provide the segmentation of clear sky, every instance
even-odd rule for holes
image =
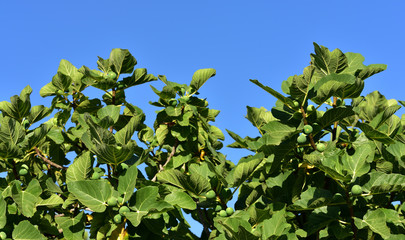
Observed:
[[[0,49],[0,81],[2,88],[1,101],[8,100],[13,95],[18,94],[28,84],[33,88],[32,101],[34,105],[43,104],[49,106],[50,99],[42,99],[39,95],[40,88],[50,81],[56,72],[61,59],[66,59],[79,68],[83,65],[96,68],[97,55],[107,59],[112,48],[128,48],[138,61],[137,67],[147,68],[150,73],[166,75],[168,80],[183,83],[189,83],[194,72],[201,68],[215,68],[218,74],[206,83],[200,90],[202,97],[206,97],[212,108],[222,110],[215,123],[226,135],[225,145],[233,142],[224,129],[229,129],[241,135],[254,137],[258,134],[246,119],[246,105],[271,109],[275,102],[274,98],[250,82],[249,79],[258,79],[264,84],[281,91],[281,83],[291,75],[300,74],[310,61],[309,54],[313,52],[313,41],[332,50],[338,48],[345,52],[359,52],[366,58],[365,64],[382,63],[389,65],[387,70],[366,80],[365,93],[378,90],[389,99],[405,100],[403,92],[405,87],[403,74],[405,50],[404,44],[405,34],[405,2],[399,0],[383,1],[320,1],[268,1],[211,0],[199,1],[93,1],[0,1]],[[154,120],[156,108],[147,103],[158,99],[149,86],[145,85],[128,90],[127,96],[129,101],[142,108],[147,113],[147,122],[150,127]],[[247,152],[231,149],[223,149],[229,160],[236,162]],[[159,89],[164,85],[158,82],[150,83]],[[92,96],[100,96],[101,92],[89,91]]]

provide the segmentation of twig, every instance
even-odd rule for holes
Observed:
[[[178,141],[177,138],[171,152],[166,161],[164,164],[164,165],[159,164],[159,168],[158,173],[156,173],[154,177],[153,176],[152,181],[156,181],[157,175],[159,172],[163,171],[165,166],[169,163],[171,159],[174,155],[176,151],[176,149],[178,145]]]
[[[332,141],[335,141],[336,140],[337,132],[337,127],[338,123],[336,120],[334,123],[334,127],[332,131]],[[334,108],[336,108],[337,98],[338,97],[333,97],[333,101],[332,106]]]
[[[66,170],[68,168],[63,166],[62,166],[55,163],[48,159],[42,155],[37,147],[35,147],[35,150],[37,154],[35,155],[38,156],[42,159],[42,160],[50,165],[60,169],[62,169]]]

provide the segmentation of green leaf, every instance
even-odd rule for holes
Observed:
[[[372,231],[378,234],[384,239],[389,239],[390,235],[390,230],[386,224],[386,217],[384,213],[381,209],[378,209],[374,210],[368,210],[366,214],[363,216],[363,220],[355,217],[354,222],[357,228],[362,229],[366,227],[370,228]]]
[[[103,179],[104,180],[84,180],[71,182],[67,183],[68,189],[71,193],[75,195],[78,200],[95,212],[104,212],[106,208],[106,202],[111,195],[113,190],[112,186],[108,181]]]
[[[266,161],[265,157],[263,152],[261,152],[257,154],[241,160],[226,178],[228,182],[232,183],[232,186],[237,187],[247,180],[252,177],[253,173],[260,169]]]
[[[383,71],[386,70],[387,66],[388,65],[382,64],[370,64],[356,73],[356,76],[362,80],[364,80],[367,78],[372,76],[373,75]]]
[[[76,157],[74,161],[68,168],[66,172],[66,183],[77,181],[84,180],[88,178],[90,174],[92,165],[92,157],[90,152],[86,151],[81,154],[81,155]]]
[[[340,121],[347,117],[353,116],[355,114],[351,107],[346,106],[342,106],[340,107],[332,108],[327,110],[319,120],[319,122],[321,126],[321,128],[324,128],[331,125],[332,124],[337,121]]]
[[[240,136],[233,132],[227,129],[226,130],[227,132],[236,142],[230,145],[227,146],[230,147],[235,147],[244,148],[248,148],[248,145],[245,140],[240,137]]]
[[[31,124],[39,121],[48,116],[49,116],[52,111],[52,108],[48,108],[43,106],[44,105],[39,105],[31,108],[29,115],[28,114],[27,118]]]
[[[113,123],[116,123],[118,120],[119,119],[121,106],[108,105],[98,110],[97,113],[98,118],[101,120],[108,117],[112,119]]]
[[[356,126],[358,126],[364,133],[369,139],[375,140],[383,143],[390,144],[392,144],[396,142],[386,134],[375,129],[369,125],[370,124],[358,122]]]
[[[23,191],[19,183],[20,182],[14,182],[11,189],[12,195],[13,200],[16,202],[19,209],[24,216],[28,217],[32,217],[34,214],[36,210],[36,204],[39,197],[42,192],[42,190],[38,180],[34,179],[32,180],[31,180],[27,187],[25,191]]]
[[[118,189],[117,187],[118,192],[122,195],[124,195],[124,201],[122,202],[127,202],[131,197],[134,191],[137,179],[137,177],[138,171],[136,163],[126,170],[124,174],[119,176],[118,181]]]
[[[348,74],[337,74],[333,73],[325,76],[316,82],[314,89],[316,92],[316,102],[322,102],[326,101],[330,97],[334,96],[342,98],[353,95],[351,91],[355,91],[351,87],[356,84],[356,80],[355,76]]]
[[[297,211],[298,210],[311,210],[325,206],[331,201],[333,196],[332,195],[329,191],[321,188],[313,187],[308,187],[307,191],[302,192],[299,200],[295,201],[293,205],[289,206],[289,210]]]
[[[259,108],[251,107],[247,106],[247,114],[246,118],[257,128],[260,129],[266,124],[271,121],[277,120],[274,118],[270,111],[268,111],[263,107]]]
[[[135,193],[135,197],[134,201],[130,200],[130,206],[131,212],[125,213],[125,217],[130,221],[133,226],[137,227],[140,223],[143,217],[152,211],[152,212],[156,211],[158,212],[169,209],[174,208],[170,204],[165,201],[158,200],[159,195],[158,191],[159,191],[158,187],[154,186],[148,186],[143,188],[142,188]]]
[[[135,59],[127,49],[122,49],[116,48],[111,51],[110,55],[109,60],[110,65],[114,66],[114,69],[118,75],[124,73],[132,73],[134,67],[137,63],[136,59]]]
[[[39,206],[44,206],[48,208],[54,208],[63,204],[64,202],[64,200],[59,196],[55,194],[53,194],[49,197],[50,198],[44,199],[41,198],[36,204],[37,208]]]
[[[196,209],[197,206],[195,201],[186,193],[181,191],[174,191],[167,195],[164,200],[170,204],[173,205],[175,205],[181,208],[192,210]]]
[[[53,82],[51,82],[47,84],[40,89],[40,95],[41,97],[45,97],[49,96],[56,95],[57,90],[59,90],[51,83]]]
[[[262,127],[262,128],[266,133],[271,140],[270,142],[274,142],[273,145],[278,145],[280,144],[282,140],[295,133],[297,130],[296,128],[283,123],[278,121],[271,121]]]
[[[32,132],[27,135],[28,141],[28,149],[31,149],[39,144],[47,135],[51,129],[51,125],[49,124],[42,124]]]
[[[258,81],[259,80],[254,80],[250,79],[251,83],[252,82],[263,89],[264,90],[269,93],[275,97],[283,103],[291,108],[292,105],[293,107],[293,102],[292,100],[288,98],[283,96],[282,94],[267,86],[265,86]]]
[[[138,68],[140,69],[135,69],[135,70],[132,76],[124,78],[122,81],[123,81],[125,87],[127,88],[129,87],[138,85],[153,81],[157,80],[157,78],[152,74],[147,74],[147,70],[144,68]]]
[[[373,194],[379,194],[392,192],[403,191],[405,188],[405,176],[400,174],[393,174],[395,173],[388,174],[381,172],[372,172],[367,176],[369,176],[369,180],[361,187],[366,190]]]
[[[262,222],[262,224],[259,224],[258,227],[262,228],[262,239],[270,239],[270,237],[279,237],[287,233],[289,228],[291,228],[291,225],[287,223],[285,216],[285,210],[283,211],[278,211],[274,213],[270,219],[267,219]]]
[[[211,68],[206,68],[208,69],[200,69],[196,71],[193,75],[192,80],[190,84],[191,89],[191,93],[197,92],[206,81],[210,78],[216,75],[216,70]]]
[[[52,84],[56,87],[57,90],[65,91],[69,90],[70,85],[71,87],[72,82],[72,78],[69,76],[65,75],[60,72],[57,73],[57,74],[53,76],[52,80]]]
[[[160,146],[161,145],[164,143],[164,142],[169,132],[168,126],[164,124],[160,124],[158,128],[156,130],[156,134],[157,140]]]
[[[348,65],[347,59],[345,55],[338,49],[333,50],[335,51],[330,52],[329,49],[323,46],[319,46],[318,44],[314,43],[313,42],[315,50],[315,54],[310,54],[313,59],[313,64],[325,74],[325,75],[333,73],[338,73],[343,71]]]
[[[70,240],[83,239],[83,236],[85,228],[85,223],[84,212],[80,212],[77,216],[73,217],[66,216],[60,217],[56,217],[55,220],[58,225],[63,231],[63,235],[66,240]]]
[[[10,98],[10,102],[5,101],[1,102],[0,103],[0,111],[2,111],[5,115],[15,119],[20,122],[25,117],[29,114],[31,108],[30,97],[31,92],[32,94],[32,89],[28,84],[22,91],[19,96],[15,95]]]
[[[4,200],[2,195],[0,193],[0,229],[3,229],[5,225],[6,227],[7,222],[7,218],[6,214],[7,210],[7,204],[5,200]]]
[[[370,169],[370,164],[374,159],[374,151],[369,144],[363,144],[357,147],[356,146],[355,152],[353,155],[349,156],[348,154],[344,154],[342,158],[342,163],[344,167],[351,176],[352,176],[351,180],[353,183],[356,179],[356,178],[361,176],[367,173]]]
[[[211,189],[211,187],[207,179],[198,174],[188,175],[185,174],[176,169],[168,169],[157,174],[157,179],[162,182],[173,185],[181,189],[188,191],[193,197],[197,197],[202,196],[206,192]]]
[[[22,127],[21,124],[14,119],[9,117],[3,117],[0,122],[1,123],[0,130],[0,141],[14,145],[16,145],[24,140],[25,136],[25,132]]]
[[[12,239],[15,240],[46,240],[47,238],[42,235],[38,229],[27,220],[26,220],[19,222],[17,226],[14,229],[12,233]]]

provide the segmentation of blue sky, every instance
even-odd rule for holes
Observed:
[[[34,105],[42,104],[49,105],[50,100],[39,97],[40,88],[52,80],[61,59],[66,59],[77,67],[85,65],[96,69],[97,55],[107,59],[112,48],[128,48],[138,61],[137,67],[147,68],[150,73],[166,75],[168,80],[183,83],[189,83],[194,72],[201,68],[215,68],[218,74],[201,88],[201,96],[206,97],[212,108],[222,110],[215,124],[222,130],[229,129],[243,136],[257,136],[257,132],[244,117],[246,113],[246,105],[271,109],[275,102],[274,98],[250,82],[249,79],[256,79],[277,90],[281,90],[281,82],[292,75],[301,74],[304,67],[308,65],[314,42],[332,49],[338,48],[345,52],[359,52],[366,58],[365,64],[382,63],[389,65],[387,70],[367,80],[364,93],[378,90],[389,99],[405,100],[402,93],[405,86],[402,72],[405,53],[404,40],[405,36],[404,17],[405,1],[246,1],[205,1],[0,1],[1,54],[0,65],[2,91],[0,101],[8,100],[13,95],[18,94],[28,84],[33,88],[32,101]],[[147,103],[158,99],[147,84],[130,90],[127,94],[129,101],[142,108],[147,113],[147,123],[152,126],[157,108]],[[247,152],[231,149],[223,149],[230,160],[236,162]],[[162,83],[152,82],[153,87],[162,88]],[[100,96],[101,92],[89,91],[91,96]],[[227,134],[225,145],[233,142]]]

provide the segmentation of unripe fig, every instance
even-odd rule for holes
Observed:
[[[232,207],[227,207],[226,210],[225,209],[227,215],[229,216],[233,214],[234,210]]]
[[[115,72],[111,71],[110,70],[107,74],[107,76],[106,76],[108,80],[115,80],[117,76],[117,74]]]
[[[175,107],[177,104],[177,100],[173,98],[169,100],[169,105]]]
[[[227,217],[228,216],[226,211],[224,210],[222,210],[219,212],[219,216],[223,217]]]
[[[113,219],[115,223],[119,224],[120,223],[122,222],[122,216],[120,214],[116,214]]]
[[[118,198],[118,203],[121,204],[122,204],[124,200],[120,195]]]
[[[221,205],[216,205],[215,210],[214,208],[215,212],[219,212],[219,211],[223,210]]]
[[[25,164],[23,164],[22,163],[21,168],[27,169],[28,171],[29,167]]]
[[[293,106],[295,107],[299,107],[299,103],[297,101],[293,101]]]
[[[301,144],[305,143],[307,140],[307,138],[305,134],[302,134],[297,138],[297,142]]]
[[[24,168],[21,168],[18,173],[19,173],[20,176],[24,176],[28,174],[28,170]]]
[[[189,96],[183,96],[180,98],[184,101],[182,102],[188,102],[189,100]]]
[[[93,172],[92,176],[91,177],[92,180],[96,180],[100,178],[101,176],[101,174],[97,172]]]
[[[2,239],[2,240],[7,238],[7,234],[4,232],[0,232],[0,239]]]
[[[361,186],[357,185],[353,185],[353,188],[352,186],[351,191],[352,195],[359,195],[363,192]]]
[[[107,204],[110,206],[116,206],[118,201],[117,198],[112,196],[113,197],[111,197],[107,200]]]
[[[122,206],[119,210],[119,214],[122,215],[123,215],[128,212],[130,212],[130,209],[126,206]]]
[[[310,125],[305,125],[303,129],[303,130],[305,134],[309,134],[312,133],[313,129],[314,128]]]
[[[318,143],[316,146],[318,151],[321,152],[323,152],[326,148],[325,144],[321,143]]]
[[[216,193],[212,190],[211,190],[207,192],[205,196],[208,198],[206,199],[212,199],[216,197]]]
[[[308,105],[306,110],[308,111],[306,112],[313,112],[315,109],[316,108],[312,105]]]

